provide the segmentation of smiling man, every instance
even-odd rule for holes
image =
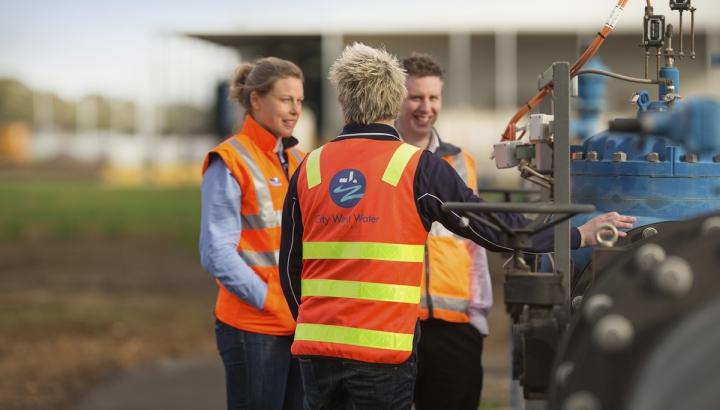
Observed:
[[[492,305],[492,291],[485,249],[472,242],[454,234],[437,221],[431,227],[427,242],[427,249],[421,287],[420,314],[421,337],[418,348],[418,372],[414,398],[417,410],[443,408],[449,410],[478,409],[483,379],[482,359],[483,339],[488,333],[487,315]],[[442,107],[443,71],[439,64],[428,54],[414,54],[402,61],[408,76],[406,82],[407,96],[402,105],[396,127],[405,142],[430,151],[450,164],[469,188],[476,193],[477,187],[475,162],[467,153],[455,146],[441,140],[434,126]]]

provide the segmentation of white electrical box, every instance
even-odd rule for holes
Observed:
[[[554,115],[542,114],[531,114],[529,120],[528,126],[529,140],[532,142],[539,142],[547,140],[553,134],[552,125],[554,119]]]
[[[494,144],[494,157],[496,164],[497,168],[501,169],[510,168],[517,166],[519,162],[515,155],[516,147],[523,143],[519,141],[504,141],[499,143]]]

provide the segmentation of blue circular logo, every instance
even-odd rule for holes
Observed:
[[[343,169],[335,174],[330,182],[329,189],[330,196],[334,203],[343,208],[352,208],[363,198],[366,187],[366,181],[364,176],[360,171],[353,169]]]

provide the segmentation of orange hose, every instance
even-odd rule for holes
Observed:
[[[544,87],[522,107],[516,113],[511,119],[505,129],[502,135],[502,140],[515,140],[517,124],[517,122],[533,109],[548,95],[552,88],[551,84]],[[597,36],[590,45],[573,65],[570,71],[570,77],[575,77],[580,70],[597,52],[602,44],[613,28],[605,24]],[[624,8],[629,0],[618,0],[617,6]],[[648,6],[651,0],[647,0]]]

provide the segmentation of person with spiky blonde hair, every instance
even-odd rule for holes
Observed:
[[[502,234],[488,228],[480,222],[442,211],[443,202],[477,202],[481,201],[446,161],[428,151],[403,142],[393,125],[405,95],[406,76],[397,59],[386,51],[357,43],[347,47],[330,69],[330,78],[337,90],[346,125],[338,137],[309,154],[292,177],[283,206],[280,252],[280,285],[297,324],[291,351],[299,360],[305,396],[304,409],[411,409],[417,369],[418,317],[426,241],[433,222],[439,222],[453,233],[469,239],[494,252],[511,249]],[[589,227],[573,228],[572,245],[592,244],[594,228],[600,222],[592,220]],[[532,248],[541,253],[553,248],[552,229],[532,237]],[[497,214],[509,227],[525,227],[532,221],[519,214]],[[617,218],[606,218],[622,228],[632,227],[616,214]]]
[[[383,50],[373,48],[361,43],[355,43],[345,49],[341,56],[331,65],[329,78],[338,91],[338,99],[347,124],[370,124],[376,122],[395,120],[406,94],[405,82],[406,76],[396,57]]]

